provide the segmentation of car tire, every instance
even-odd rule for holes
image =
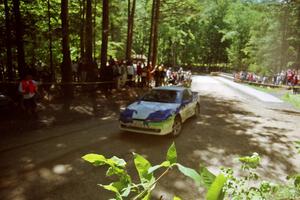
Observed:
[[[194,117],[197,118],[200,116],[200,107],[198,103],[195,108],[195,112]]]
[[[174,121],[171,134],[172,134],[173,138],[174,137],[178,136],[181,132],[182,128],[182,122],[180,117],[178,116],[176,116],[174,120]]]

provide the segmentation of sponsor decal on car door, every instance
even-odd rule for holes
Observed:
[[[193,107],[192,97],[192,93],[191,95],[186,89],[183,93],[182,102],[182,117],[183,119],[181,120],[185,121],[188,118],[192,116],[194,111],[193,109],[194,105]]]

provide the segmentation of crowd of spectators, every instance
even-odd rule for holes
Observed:
[[[292,69],[286,69],[288,70],[283,70],[279,73],[275,74],[272,76],[261,76],[256,74],[252,72],[243,71],[236,73],[234,73],[234,77],[237,81],[238,80],[253,82],[265,84],[282,85],[294,86],[299,85],[300,74],[300,70]]]
[[[114,89],[120,89],[126,87],[156,87],[166,85],[173,85],[184,84],[187,86],[189,86],[191,82],[191,71],[185,71],[181,68],[177,69],[170,67],[166,68],[163,64],[152,67],[151,62],[147,67],[147,63],[142,60],[116,60],[111,55],[105,68],[99,68],[97,63],[94,63],[93,69],[97,69],[95,81],[100,81],[103,89],[107,91]],[[72,65],[73,77],[73,81],[86,82],[88,77],[84,69],[87,67],[84,67],[84,61],[76,60]]]

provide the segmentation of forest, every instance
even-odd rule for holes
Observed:
[[[109,56],[117,60],[130,60],[139,56],[147,58],[147,63],[152,65],[161,64],[174,67],[183,66],[199,67],[208,66],[224,66],[232,70],[247,70],[262,74],[272,74],[288,68],[300,69],[300,0],[153,0],[24,0],[1,0],[0,11],[0,82],[19,80],[23,75],[28,67],[40,71],[48,71],[51,75],[51,81],[71,82],[71,63],[83,59],[87,71],[92,71],[94,67],[102,68],[106,65]]]

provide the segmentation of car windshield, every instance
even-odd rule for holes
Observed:
[[[179,93],[178,91],[170,90],[160,90],[156,89],[158,90],[153,90],[146,94],[144,96],[141,100],[144,101],[156,102],[169,103],[177,103],[179,98]]]

